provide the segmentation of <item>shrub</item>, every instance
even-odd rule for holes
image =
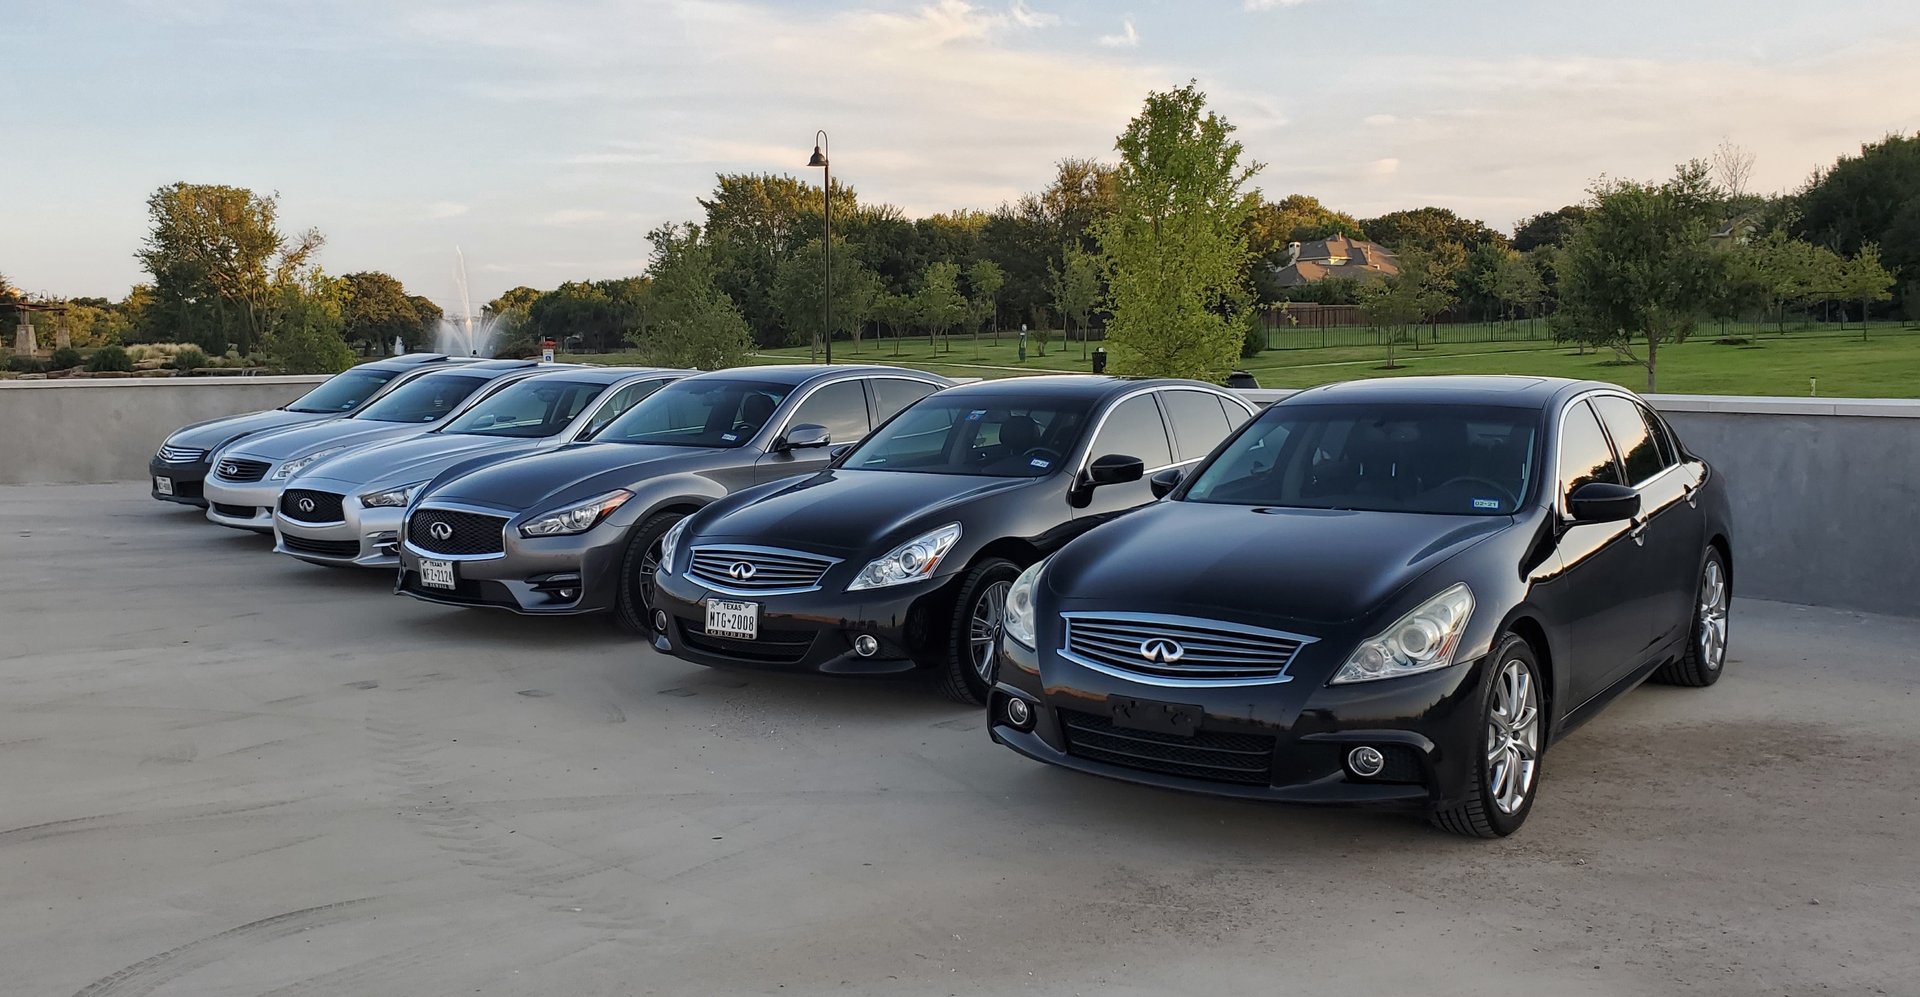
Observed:
[[[7,368],[12,371],[19,373],[44,373],[49,369],[48,362],[40,360],[34,357],[21,356],[8,357]]]
[[[96,351],[86,363],[87,370],[97,372],[132,372],[133,364],[125,349],[119,346],[106,346]]]
[[[80,366],[83,362],[83,358],[77,349],[70,347],[62,347],[53,351],[48,362],[49,369],[56,370],[63,370]]]
[[[172,362],[172,367],[177,371],[184,372],[208,366],[208,357],[197,347],[187,346],[175,353]]]

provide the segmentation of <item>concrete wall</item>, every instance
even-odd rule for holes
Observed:
[[[1742,595],[1920,617],[1920,544],[1909,531],[1905,520],[1920,504],[1920,401],[1656,395],[1648,399],[1669,417],[1687,445],[1713,463],[1732,485],[1737,588]],[[285,404],[324,379],[320,377],[0,381],[0,484],[137,480],[145,476],[146,461],[168,433],[186,423]],[[1267,404],[1293,393],[1280,389],[1244,392],[1252,400]]]
[[[327,379],[322,375],[308,376],[182,378],[18,380],[0,381],[0,484],[96,482],[144,479],[148,460],[170,432],[189,423],[282,406]]]

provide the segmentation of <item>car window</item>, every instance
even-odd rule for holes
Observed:
[[[921,401],[876,431],[839,464],[845,469],[916,472],[1003,477],[1038,477],[1054,472],[1079,441],[1086,423],[1088,404],[1080,400],[1005,396],[934,396]]]
[[[602,442],[724,448],[735,448],[747,443],[766,426],[793,388],[783,383],[751,379],[691,377],[659,388],[613,421],[595,439]]]
[[[448,423],[442,432],[520,438],[543,438],[560,433],[605,387],[598,383],[537,378],[515,383],[482,399]]]
[[[1150,394],[1142,394],[1130,398],[1111,409],[1090,450],[1089,463],[1104,456],[1119,454],[1140,458],[1148,471],[1170,465],[1173,461],[1170,444],[1162,418]]]
[[[1193,390],[1168,390],[1160,393],[1182,461],[1203,458],[1230,432],[1231,426],[1228,422],[1219,397],[1211,393]]]
[[[445,417],[493,378],[449,373],[437,373],[417,378],[396,388],[353,417],[366,420],[404,423],[430,423]]]
[[[1254,416],[1245,407],[1221,396],[1215,396],[1220,403],[1224,414],[1228,422],[1230,429],[1235,429]]]
[[[1594,414],[1586,402],[1580,402],[1568,408],[1561,430],[1559,466],[1559,478],[1562,497],[1588,482],[1622,483],[1621,473],[1612,450]]]
[[[1196,473],[1184,498],[1189,501],[1281,507],[1476,515],[1513,514],[1531,489],[1538,412],[1527,409],[1458,405],[1407,404],[1337,405],[1301,404],[1272,407]]]
[[[1637,406],[1648,425],[1661,456],[1663,466],[1673,466],[1679,462],[1678,448],[1671,429],[1659,415],[1645,406]]]
[[[595,410],[581,432],[581,438],[590,438],[596,435],[616,418],[642,400],[669,383],[668,379],[652,378],[627,385],[617,390]]]
[[[937,390],[938,386],[930,383],[902,378],[875,378],[868,382],[873,388],[877,422],[883,422],[902,410]]]
[[[1628,399],[1615,395],[1600,395],[1591,400],[1604,423],[1625,468],[1626,482],[1636,487],[1665,470],[1667,464],[1639,406]]]
[[[870,429],[865,393],[859,380],[850,379],[827,384],[816,389],[801,402],[786,423],[786,431],[803,424],[814,424],[823,426],[829,431],[831,442],[850,443],[860,440]]]
[[[337,374],[287,406],[289,411],[308,413],[343,413],[352,411],[397,376],[398,372],[377,369],[353,369]]]

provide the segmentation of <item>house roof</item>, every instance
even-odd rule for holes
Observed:
[[[1336,235],[1327,239],[1302,243],[1292,263],[1275,271],[1275,282],[1282,287],[1295,286],[1325,279],[1357,279],[1372,275],[1391,276],[1400,273],[1396,255],[1376,243]]]

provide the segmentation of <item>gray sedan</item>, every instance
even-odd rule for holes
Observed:
[[[397,564],[398,535],[407,503],[430,479],[457,465],[465,469],[588,440],[633,405],[689,371],[626,367],[569,367],[542,371],[490,394],[438,428],[404,439],[362,448],[319,462],[290,477],[273,515],[277,551],[318,564],[389,568]]]

